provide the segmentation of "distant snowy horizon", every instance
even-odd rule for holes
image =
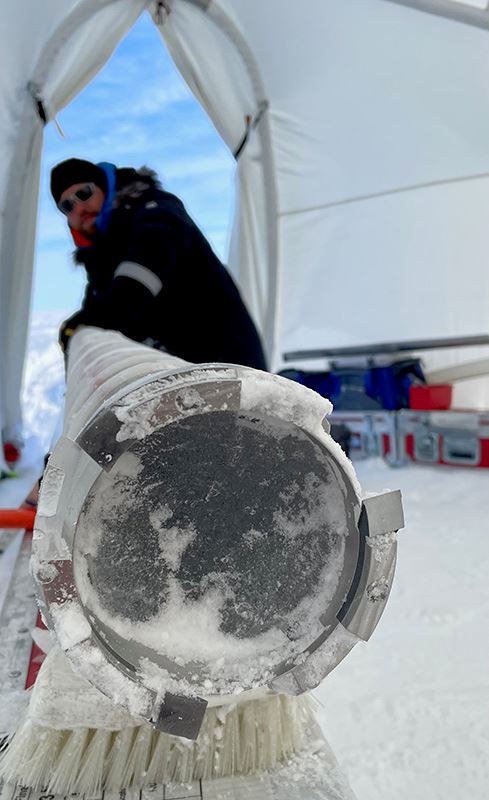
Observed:
[[[22,393],[22,404],[25,438],[36,436],[44,450],[48,450],[56,423],[62,408],[65,384],[64,365],[63,355],[58,343],[58,327],[66,316],[66,312],[44,311],[37,311],[32,314],[30,323]]]

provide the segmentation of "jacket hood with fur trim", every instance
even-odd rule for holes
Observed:
[[[112,211],[122,209],[129,211],[143,203],[147,195],[152,195],[156,192],[164,191],[162,185],[156,173],[145,165],[138,169],[130,168],[116,168],[116,191]],[[75,264],[86,265],[87,256],[92,247],[77,247],[73,252],[73,260]],[[93,245],[97,245],[97,239],[95,239]]]

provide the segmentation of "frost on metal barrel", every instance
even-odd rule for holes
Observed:
[[[388,598],[395,562],[396,539],[387,535],[403,525],[398,492],[363,501],[352,466],[329,435],[325,416],[332,408],[327,400],[287,379],[232,365],[190,365],[131,342],[116,333],[86,329],[75,335],[70,356],[65,432],[49,463],[46,479],[49,495],[38,516],[34,569],[40,586],[46,616],[73,666],[108,696],[157,727],[192,738],[197,735],[206,705],[277,691],[298,694],[316,686],[360,638],[368,639]],[[141,359],[134,365],[134,352],[139,348]],[[124,354],[132,365],[124,368]]]

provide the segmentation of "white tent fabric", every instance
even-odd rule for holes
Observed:
[[[489,17],[484,0],[304,0],[300,3],[281,0],[169,0],[151,3],[155,19],[178,67],[232,151],[238,151],[237,207],[229,261],[264,337],[273,369],[280,368],[284,351],[384,341],[487,333],[489,328],[489,271],[485,265],[489,242],[487,215],[489,208]],[[147,3],[142,0],[45,0],[21,5],[5,0],[1,9],[4,59],[0,81],[0,140],[4,157],[0,169],[1,250],[0,295],[0,419],[4,435],[12,436],[19,421],[19,391],[27,322],[42,125],[33,97],[40,99],[48,120],[72,98],[100,67]],[[443,363],[458,357],[443,355]]]
[[[485,266],[489,242],[487,219],[489,192],[488,14],[479,8],[441,0],[340,0],[306,0],[302,4],[270,0],[259,7],[245,0],[182,3],[175,0],[162,30],[175,60],[230,147],[236,147],[244,129],[246,115],[255,115],[264,101],[269,105],[240,156],[239,200],[231,262],[264,331],[274,367],[282,365],[282,352],[382,341],[477,334],[489,331],[489,271]],[[239,44],[229,62],[220,43],[223,35]],[[434,13],[420,13],[423,6]]]

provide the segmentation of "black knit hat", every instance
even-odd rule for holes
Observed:
[[[89,161],[75,158],[71,158],[60,163],[53,168],[51,172],[51,192],[57,204],[63,192],[72,185],[85,182],[97,185],[105,194],[107,191],[107,183],[105,172],[95,164]]]

